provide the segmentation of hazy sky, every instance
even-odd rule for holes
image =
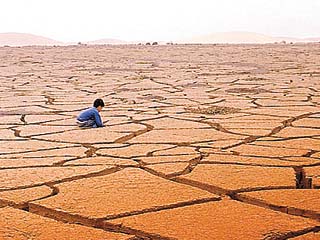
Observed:
[[[262,33],[275,36],[304,37],[320,37],[320,0],[161,0],[157,1],[147,0],[14,0],[0,0],[0,32],[21,32],[41,35],[62,41],[84,41],[105,38],[114,38],[126,40],[163,40],[167,41],[190,37],[194,35],[232,31],[246,31]]]

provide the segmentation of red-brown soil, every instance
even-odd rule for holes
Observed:
[[[0,240],[39,239],[193,239],[320,239],[319,199],[320,179],[320,44],[269,45],[219,45],[115,46],[19,47],[0,47],[0,207]],[[96,98],[103,98],[106,104],[101,114],[106,127],[97,129],[80,129],[74,121],[79,112],[90,106]]]

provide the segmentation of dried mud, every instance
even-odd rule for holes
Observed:
[[[320,239],[320,210],[318,206],[320,189],[320,74],[317,70],[320,66],[320,44],[286,45],[181,45],[159,46],[91,46],[44,47],[0,47],[1,64],[0,76],[0,239],[236,239]],[[99,129],[79,129],[75,123],[76,114],[91,105],[95,98],[103,98],[107,105],[101,113],[106,127]]]

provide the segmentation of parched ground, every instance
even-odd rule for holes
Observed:
[[[320,44],[296,45],[273,45],[88,46],[0,48],[0,239],[42,239],[184,239],[188,240],[207,239],[320,239]],[[75,119],[78,113],[91,105],[96,98],[103,98],[106,105],[101,115],[107,127],[99,129],[81,129],[76,126]]]

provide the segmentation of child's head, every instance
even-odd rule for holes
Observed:
[[[100,99],[96,99],[94,102],[93,106],[100,112],[105,105],[104,104],[103,100],[99,98]]]

